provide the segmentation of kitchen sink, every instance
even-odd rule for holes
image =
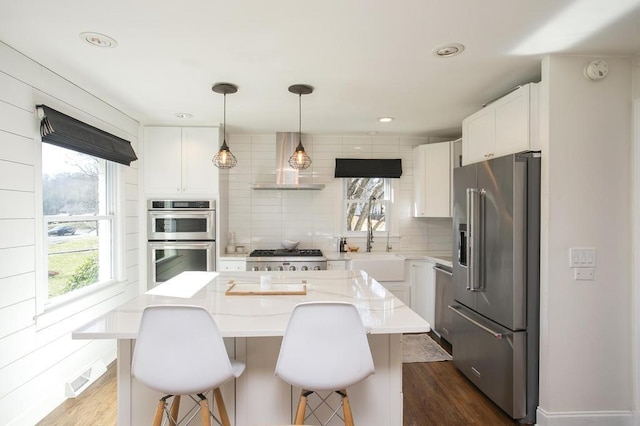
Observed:
[[[388,253],[351,253],[350,270],[363,270],[378,282],[393,281],[404,281],[405,271],[405,258],[399,255]]]

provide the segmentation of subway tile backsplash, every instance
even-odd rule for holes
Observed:
[[[229,142],[231,150],[238,159],[238,165],[229,171],[229,232],[235,232],[237,244],[243,245],[249,249],[278,248],[282,239],[301,240],[300,248],[319,248],[323,250],[336,250],[337,237],[342,235],[342,199],[343,181],[333,177],[335,158],[402,158],[403,175],[395,184],[395,196],[392,213],[396,218],[392,221],[397,225],[389,239],[394,251],[409,250],[450,251],[452,246],[451,219],[431,218],[415,218],[411,217],[413,169],[413,148],[417,145],[427,143],[427,138],[327,136],[303,135],[303,144],[313,161],[310,168],[300,173],[300,182],[326,184],[323,190],[280,191],[249,189],[252,184],[260,182],[275,182],[275,135],[230,135]],[[386,237],[375,237],[373,251],[385,251]],[[359,237],[347,237],[350,245],[365,247],[365,236]],[[226,235],[221,235],[224,245]]]

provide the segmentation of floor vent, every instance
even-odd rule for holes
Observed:
[[[87,369],[65,384],[65,395],[69,398],[75,398],[83,391],[103,374],[107,371],[106,366],[102,360],[98,360]]]

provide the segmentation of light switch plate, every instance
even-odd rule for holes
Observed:
[[[570,248],[570,268],[592,268],[596,266],[596,248]]]

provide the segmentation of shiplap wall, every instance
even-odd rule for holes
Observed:
[[[139,291],[138,274],[139,252],[138,175],[136,161],[131,167],[119,166],[119,203],[121,207],[118,245],[122,260],[117,283],[55,309],[43,311],[38,286],[45,268],[40,167],[41,161],[39,122],[34,112],[36,104],[43,103],[99,128],[131,141],[136,152],[138,147],[139,123],[4,44],[0,42],[0,424],[21,426],[35,423],[64,401],[64,384],[98,360],[108,363],[116,357],[115,341],[80,341],[71,339],[71,332],[85,323],[134,297]]]
[[[394,250],[423,250],[447,252],[452,248],[451,218],[413,218],[411,214],[413,195],[413,147],[429,142],[429,138],[333,136],[303,135],[303,144],[312,159],[312,166],[300,173],[300,182],[325,184],[324,190],[282,191],[250,189],[251,184],[262,182],[275,182],[276,157],[276,135],[237,135],[229,136],[231,150],[238,159],[237,166],[229,170],[229,231],[236,233],[236,243],[246,246],[247,250],[279,248],[282,239],[301,240],[300,248],[319,248],[326,251],[335,250],[338,236],[342,235],[343,179],[334,178],[335,158],[402,158],[403,173],[401,179],[393,179],[395,188],[392,223],[394,227],[390,241]],[[375,237],[373,251],[385,251],[386,238]],[[348,237],[348,242],[364,249],[366,238]],[[221,226],[221,251],[226,247],[227,235]]]

